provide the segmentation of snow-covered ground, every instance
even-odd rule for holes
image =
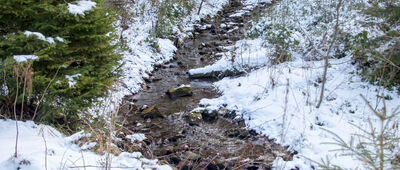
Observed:
[[[310,169],[310,161],[305,158],[317,161],[324,159],[328,156],[332,163],[348,168],[361,167],[361,163],[346,156],[340,156],[340,152],[329,152],[339,147],[332,145],[324,145],[323,142],[332,142],[333,136],[323,129],[329,130],[337,134],[346,141],[350,141],[350,136],[358,131],[350,123],[363,126],[370,117],[378,125],[374,115],[359,95],[363,95],[374,105],[381,106],[383,101],[376,97],[381,93],[391,96],[392,100],[386,101],[390,111],[400,103],[400,96],[395,92],[390,92],[362,81],[356,73],[355,67],[351,65],[349,56],[341,59],[331,60],[327,78],[327,85],[323,104],[319,109],[315,108],[318,99],[321,85],[316,82],[322,77],[323,62],[306,62],[298,61],[285,63],[270,67],[266,67],[250,73],[246,76],[232,79],[226,78],[214,84],[223,95],[216,99],[202,99],[201,104],[213,108],[218,108],[226,104],[228,109],[237,110],[238,116],[245,119],[248,128],[254,129],[263,134],[275,139],[277,143],[290,146],[290,149],[298,151],[299,155],[295,156],[293,161],[287,162],[278,161],[276,165],[281,167],[306,169]]]
[[[253,39],[247,39],[239,41],[229,49],[235,51],[224,53],[221,59],[212,65],[197,69],[190,70],[190,74],[230,70],[248,71],[247,76],[236,78],[226,78],[213,84],[222,93],[221,97],[214,99],[202,99],[201,104],[209,109],[216,109],[225,106],[229,109],[238,111],[238,118],[244,119],[248,128],[254,129],[284,145],[289,146],[289,150],[296,150],[299,154],[295,155],[293,160],[286,162],[279,158],[274,163],[275,169],[291,169],[296,167],[302,169],[310,169],[317,166],[312,161],[321,162],[328,159],[332,164],[347,168],[363,168],[363,163],[350,156],[344,156],[342,152],[332,150],[340,148],[335,145],[328,145],[322,143],[332,142],[334,136],[325,130],[333,132],[341,137],[344,141],[349,142],[353,134],[360,133],[352,124],[362,127],[370,120],[378,127],[379,122],[374,114],[359,95],[363,95],[375,108],[382,109],[382,93],[391,100],[386,100],[388,113],[400,105],[400,97],[396,90],[389,91],[363,81],[357,73],[356,65],[351,64],[351,50],[345,50],[343,41],[339,38],[331,55],[343,53],[345,57],[338,59],[332,57],[328,71],[324,100],[320,108],[316,108],[321,88],[324,62],[320,60],[326,54],[335,23],[335,1],[299,0],[281,0],[270,9],[265,16],[254,22],[248,32],[249,36],[253,35]],[[370,18],[363,15],[359,8],[368,6],[367,1],[361,0],[357,1],[343,1],[343,6],[340,11],[339,27],[343,32],[353,36],[367,30],[369,38],[377,37],[384,34],[376,27],[364,27],[360,21],[382,21],[377,18]],[[274,65],[269,61],[275,53],[277,39],[289,44],[288,49],[291,53],[291,61]],[[247,68],[261,68],[254,71]],[[232,62],[233,55],[236,59]],[[284,27],[280,27],[283,23]]]
[[[14,153],[16,130],[15,125],[15,121],[11,120],[0,120],[0,148],[1,152],[0,157],[0,169],[5,170],[14,170],[18,169],[25,170],[41,170],[46,169],[50,170],[73,169],[103,169],[107,159],[107,155],[99,155],[85,149],[90,146],[84,145],[80,147],[74,142],[81,137],[82,137],[83,133],[78,133],[68,137],[62,134],[55,129],[51,127],[43,125],[37,125],[31,121],[25,122],[18,122],[19,127],[18,156],[17,158],[13,157]],[[116,156],[111,155],[110,160],[112,169],[147,169],[168,170],[172,170],[172,168],[166,165],[158,165],[157,160],[149,160],[143,157],[141,153],[128,153],[124,152]]]

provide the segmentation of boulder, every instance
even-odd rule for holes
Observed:
[[[151,106],[153,107],[149,107],[145,109],[141,112],[141,116],[146,119],[149,118],[153,119],[156,118],[162,118],[164,117],[161,113],[156,106]]]
[[[211,71],[213,72],[203,73],[195,73],[193,74],[189,72],[189,78],[194,79],[218,79],[218,76],[222,73],[219,71]]]
[[[215,71],[204,73],[190,73],[189,71],[189,78],[192,79],[221,79],[225,77],[235,76],[240,75],[245,73],[244,71],[234,70],[228,70],[224,71]]]
[[[173,88],[169,89],[166,93],[171,99],[175,99],[180,97],[191,96],[193,95],[193,90],[191,86],[189,85],[182,85],[176,88]]]

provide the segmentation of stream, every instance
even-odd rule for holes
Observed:
[[[194,38],[186,39],[179,47],[176,53],[175,60],[156,67],[150,78],[146,80],[145,88],[137,94],[130,96],[126,96],[119,112],[119,122],[124,125],[129,133],[140,133],[145,134],[147,139],[143,141],[137,141],[132,144],[128,138],[122,138],[126,141],[121,143],[119,147],[126,151],[141,151],[146,158],[157,159],[178,169],[271,169],[273,161],[278,157],[288,160],[292,159],[293,153],[287,152],[285,148],[275,143],[270,139],[246,128],[243,120],[234,119],[235,111],[228,110],[223,107],[211,113],[201,113],[202,118],[195,122],[190,119],[191,111],[199,106],[199,101],[204,98],[216,98],[220,95],[212,85],[217,79],[212,77],[200,77],[192,78],[186,73],[191,69],[203,67],[211,64],[221,57],[220,53],[228,51],[225,47],[234,45],[237,41],[243,38],[247,22],[261,13],[272,4],[262,3],[250,10],[238,0],[231,0],[216,17],[202,19],[194,28]],[[181,97],[172,99],[165,93],[170,89],[182,84],[191,85],[193,90],[191,96]],[[245,13],[241,16],[232,15],[239,12]],[[229,75],[217,76],[219,78]],[[227,26],[221,28],[221,24]],[[145,115],[144,110],[149,113]]]

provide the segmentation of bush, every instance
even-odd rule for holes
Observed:
[[[280,24],[266,24],[268,25],[260,26],[251,26],[249,32],[248,30],[247,36],[250,38],[262,37],[265,41],[263,46],[269,47],[273,46],[272,58],[271,59],[271,63],[276,64],[278,64],[284,62],[291,61],[292,59],[292,51],[299,45],[299,41],[298,41],[291,37],[292,31],[290,27]]]
[[[103,0],[96,0],[96,5],[91,11],[86,11],[84,15],[76,15],[69,13],[67,4],[63,1],[44,0],[39,2],[32,0],[2,0],[0,8],[0,49],[1,77],[0,84],[3,90],[0,94],[0,105],[3,105],[2,113],[13,113],[13,102],[17,95],[17,109],[23,105],[28,107],[25,119],[33,115],[34,110],[38,107],[38,113],[35,120],[59,126],[66,126],[74,130],[78,124],[78,112],[84,110],[97,98],[104,95],[118,75],[116,68],[120,55],[116,54],[117,46],[110,43],[115,39],[112,24],[115,16],[108,10],[103,7]],[[39,59],[32,61],[33,76],[32,81],[32,96],[25,95],[23,101],[24,81],[17,81],[14,69],[18,64],[24,67],[27,63],[18,63],[13,59],[13,55],[32,55],[36,55]],[[40,35],[26,35],[27,31],[41,33],[45,39],[40,39]],[[40,103],[42,96],[44,96],[42,103]],[[69,4],[75,1],[69,0]]]
[[[195,6],[195,4],[193,0],[164,0],[158,7],[158,19],[157,21],[155,33],[156,37],[165,38],[170,38],[170,37],[173,33],[173,26],[175,26],[179,24],[185,16],[190,15],[193,10]]]
[[[397,87],[400,93],[400,39],[399,41],[400,35],[398,28],[400,21],[400,8],[399,4],[391,3],[391,1],[387,1],[380,5],[376,4],[376,5],[367,9],[365,13],[370,16],[385,19],[380,23],[373,23],[373,26],[378,26],[386,34],[375,38],[368,38],[368,32],[366,31],[360,33],[353,38],[354,50],[354,58],[358,63],[368,81],[381,85],[390,89]],[[385,50],[379,50],[386,45]]]

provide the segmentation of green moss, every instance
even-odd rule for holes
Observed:
[[[153,111],[154,110],[158,109],[157,108],[156,106],[151,106],[153,107],[150,107],[146,109],[141,112],[143,114],[147,114]]]
[[[193,90],[192,87],[180,87],[178,88],[173,88],[168,90],[168,91],[170,94],[175,93],[189,93]]]
[[[202,120],[202,114],[197,112],[193,112],[189,114],[189,117],[191,120],[195,119],[193,120],[199,119],[197,120]]]

